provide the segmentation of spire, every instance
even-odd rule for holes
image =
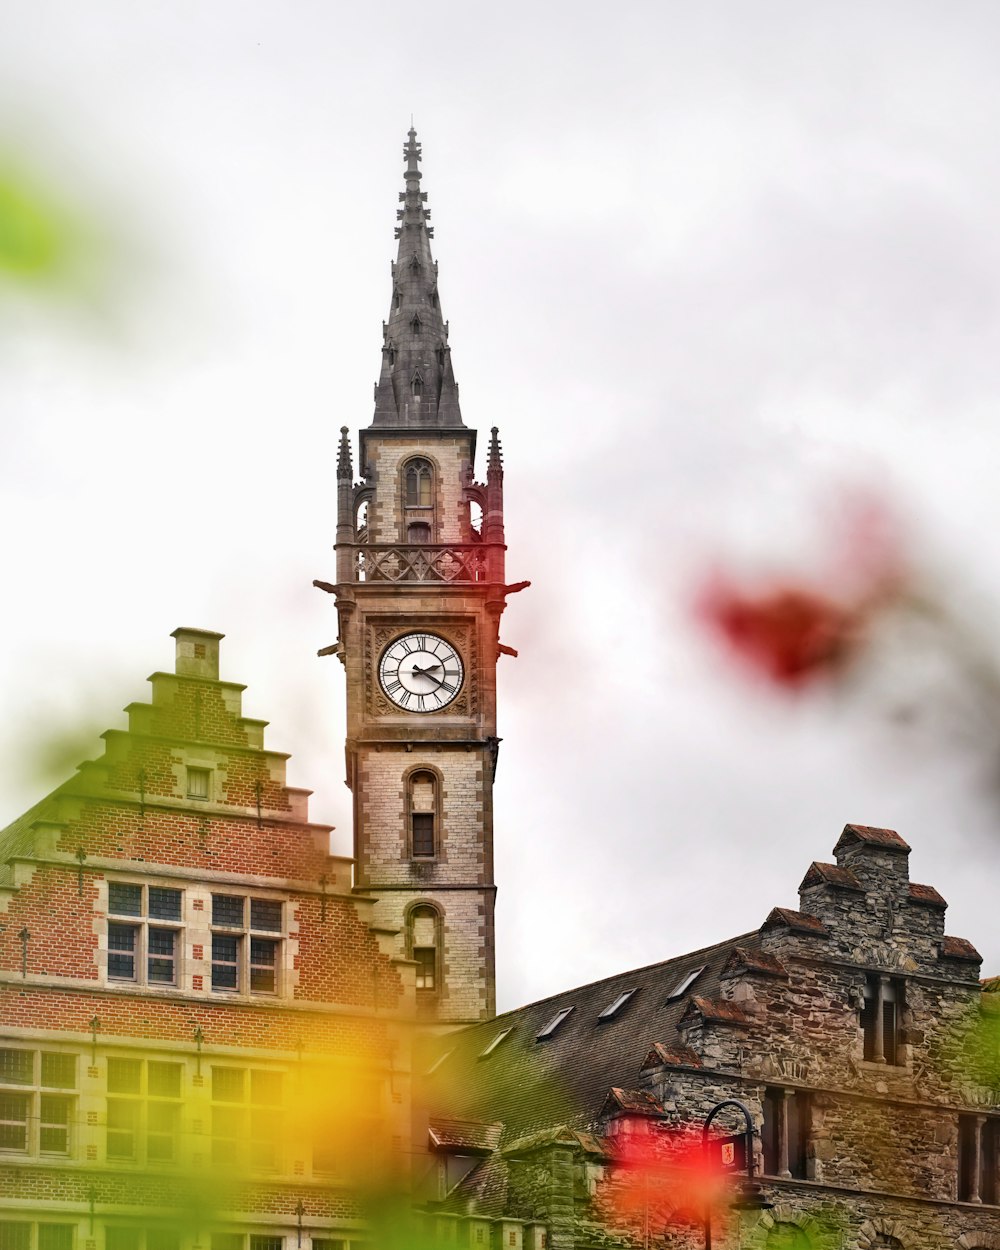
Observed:
[[[448,327],[441,315],[437,284],[437,268],[429,248],[434,229],[429,225],[430,210],[425,207],[427,194],[420,190],[421,146],[411,125],[403,152],[406,163],[404,172],[405,190],[400,193],[395,236],[398,240],[397,258],[392,267],[393,287],[388,321],[383,323],[382,369],[376,388],[373,426],[386,426],[427,428],[462,426],[462,421],[448,343]]]
[[[499,438],[498,427],[494,426],[491,430],[491,436],[489,446],[487,464],[488,481],[495,479],[502,481],[503,473],[503,463],[502,450]]]
[[[338,451],[337,468],[337,478],[349,481],[353,480],[352,454],[350,444],[348,427],[344,425],[341,429],[341,437]]]

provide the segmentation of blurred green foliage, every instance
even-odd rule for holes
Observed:
[[[23,282],[38,284],[61,283],[67,279],[75,267],[79,250],[86,248],[86,231],[77,215],[50,192],[44,189],[12,161],[0,155],[0,275]]]

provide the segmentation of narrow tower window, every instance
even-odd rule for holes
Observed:
[[[903,1002],[903,983],[880,974],[869,974],[866,979],[861,1020],[863,1036],[863,1057],[866,1061],[895,1065],[899,1064],[899,1025]]]
[[[405,472],[405,501],[407,507],[430,507],[432,503],[432,471],[430,463],[423,459],[417,459],[409,462]]]
[[[435,908],[427,904],[420,904],[411,910],[409,920],[410,953],[417,966],[416,971],[416,989],[419,994],[427,994],[435,992],[438,988],[438,950],[439,914]]]
[[[411,851],[414,858],[430,858],[436,855],[437,794],[438,788],[436,775],[429,771],[418,771],[411,774],[408,784],[408,810],[410,831]]]
[[[418,397],[422,394],[423,388],[423,382],[419,373],[414,373],[410,386],[411,394]]]

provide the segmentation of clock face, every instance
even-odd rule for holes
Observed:
[[[412,633],[397,639],[386,648],[379,663],[379,682],[386,696],[400,708],[413,712],[434,712],[447,706],[458,693],[463,681],[464,671],[459,654],[451,644],[435,634]]]

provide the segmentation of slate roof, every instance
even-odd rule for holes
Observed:
[[[576,1131],[593,1128],[610,1090],[634,1091],[641,1069],[659,1042],[661,1061],[691,1062],[680,1054],[681,1039],[677,1026],[695,995],[706,1003],[721,999],[720,975],[736,951],[756,953],[760,937],[755,931],[691,953],[580,986],[436,1039],[427,1057],[426,1070],[442,1052],[451,1051],[426,1079],[429,1104],[442,1114],[461,1119],[504,1122],[503,1147],[534,1132],[563,1124]],[[538,1042],[535,1037],[561,1009],[575,1008],[550,1036]],[[623,1007],[608,1020],[597,1019],[620,995],[635,990]],[[704,965],[704,969],[678,998],[669,997],[685,975]],[[481,1054],[502,1031],[510,1029],[509,1035],[488,1056]]]

